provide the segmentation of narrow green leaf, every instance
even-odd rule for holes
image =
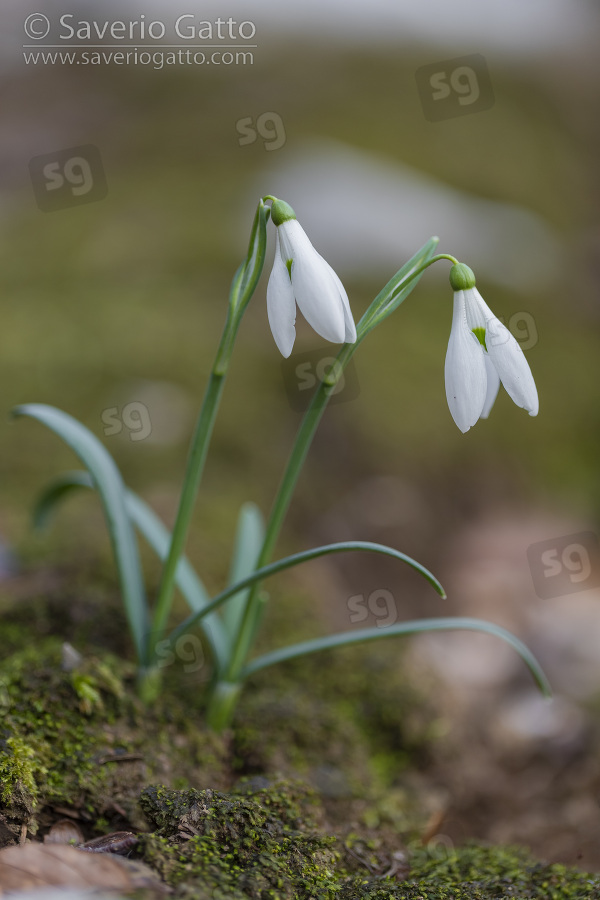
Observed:
[[[370,331],[401,304],[417,285],[423,273],[413,276],[416,270],[431,258],[439,242],[439,238],[433,236],[412,258],[405,263],[382,289],[369,306],[357,326],[358,342],[362,340]]]
[[[130,490],[125,491],[125,505],[131,521],[160,559],[164,560],[168,552],[170,541],[170,533],[153,511],[140,497]],[[34,511],[34,523],[36,528],[44,527],[55,506],[75,489],[84,487],[94,489],[93,480],[87,472],[73,471],[64,474],[46,487],[38,499]],[[177,569],[175,581],[193,613],[200,610],[209,602],[209,596],[187,557],[182,556]],[[212,613],[203,618],[200,624],[212,649],[214,659],[219,671],[223,670],[228,660],[228,641],[218,614]]]
[[[73,417],[51,406],[43,404],[28,404],[17,407],[12,413],[16,416],[27,416],[39,421],[60,437],[77,455],[88,470],[101,497],[114,556],[117,567],[126,614],[137,654],[143,665],[146,661],[145,641],[148,630],[148,612],[136,539],[125,506],[124,497],[125,487],[119,471],[112,457],[96,437]]]
[[[132,522],[155,552],[161,561],[165,560],[169,551],[171,536],[169,531],[148,505],[139,496],[128,490],[126,497],[126,506]],[[183,554],[179,560],[175,574],[175,582],[193,613],[201,611],[208,603],[210,598],[202,582],[187,557]],[[228,640],[221,621],[217,613],[208,613],[199,623],[211,647],[218,672],[223,670],[228,662]]]
[[[348,541],[318,547],[289,556],[258,569],[248,576],[220,593],[201,611],[190,616],[171,633],[169,640],[173,640],[193,626],[201,617],[211,612],[240,591],[279,572],[315,558],[330,554],[357,551],[378,553],[392,557],[407,564],[423,575],[442,597],[446,596],[442,586],[429,570],[408,556],[396,550],[377,543],[360,541]]]
[[[35,530],[41,531],[47,527],[51,516],[54,512],[56,506],[60,503],[72,492],[82,488],[94,490],[94,483],[92,477],[87,471],[75,470],[65,473],[48,484],[36,498],[32,514],[33,526]]]
[[[233,585],[252,573],[256,565],[264,538],[264,521],[261,511],[254,503],[245,503],[240,509],[228,582],[228,586]],[[224,610],[224,620],[227,633],[231,635],[236,634],[249,592],[249,588],[231,597]]]
[[[526,645],[510,632],[492,623],[472,618],[456,618],[437,618],[410,621],[381,628],[373,628],[349,631],[292,645],[258,657],[246,665],[241,673],[243,679],[264,668],[305,655],[342,646],[397,636],[433,631],[460,630],[470,630],[490,634],[503,640],[515,650],[529,669],[540,691],[547,696],[551,696],[551,687],[538,661]]]
[[[240,315],[249,301],[256,287],[264,265],[267,240],[266,234],[267,214],[265,206],[261,198],[258,204],[252,228],[247,256],[242,269],[240,278],[237,272],[234,281],[233,292],[236,314]]]

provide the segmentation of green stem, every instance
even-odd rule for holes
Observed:
[[[345,344],[336,358],[338,364],[331,367],[330,373],[324,377],[317,389],[300,427],[274,502],[266,528],[264,542],[256,564],[257,569],[268,561],[274,548],[291,501],[301,469],[304,463],[313,439],[337,381],[341,376],[345,367],[358,346],[358,342],[354,344]],[[335,371],[335,379],[328,380]]]
[[[218,681],[214,686],[210,696],[206,717],[207,724],[215,733],[220,733],[230,724],[242,687],[241,683],[232,683],[225,681]]]
[[[243,314],[256,288],[264,265],[266,245],[266,226],[268,214],[261,199],[258,204],[252,228],[247,256],[236,272],[230,289],[228,315],[205,393],[194,436],[191,444],[179,506],[168,555],[163,571],[153,622],[153,640],[158,640],[164,632],[170,611],[178,562],[185,547],[186,541],[211,437],[236,336]]]
[[[164,567],[152,627],[154,641],[159,640],[165,630],[170,610],[175,581],[175,575],[180,557],[184,549],[214,425],[222,393],[231,351],[239,323],[239,318],[228,315],[206,390],[189,453],[184,481],[169,551]]]
[[[303,419],[277,492],[266,528],[262,548],[256,563],[256,569],[263,567],[271,556],[292,498],[298,478],[314,436],[331,394],[331,386],[322,380]],[[229,681],[236,681],[247,657],[250,647],[252,625],[256,623],[255,606],[257,602],[258,585],[255,584],[249,595],[233,648],[228,674]],[[336,358],[340,365],[332,367],[340,376],[358,344],[345,344]]]

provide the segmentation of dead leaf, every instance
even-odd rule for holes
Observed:
[[[56,844],[29,843],[24,845],[7,847],[0,852],[0,886],[5,890],[23,890],[31,888],[55,886],[66,887],[98,887],[119,890],[133,890],[134,883],[122,861],[112,855],[84,853],[72,847]]]

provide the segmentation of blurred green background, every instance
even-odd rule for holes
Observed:
[[[494,514],[536,518],[528,540],[551,539],[562,520],[593,529],[600,501],[597,264],[596,185],[591,178],[598,150],[597,65],[587,43],[514,55],[474,39],[423,39],[329,41],[318,35],[318,12],[314,34],[270,31],[262,6],[253,66],[142,66],[25,66],[18,50],[8,48],[2,79],[4,157],[0,230],[2,325],[0,332],[0,526],[3,539],[27,560],[108,558],[108,545],[93,497],[70,500],[49,537],[34,540],[28,532],[28,511],[40,486],[76,461],[58,439],[31,421],[9,422],[8,412],[17,403],[37,401],[53,404],[76,416],[106,443],[130,485],[172,522],[189,438],[221,329],[230,280],[243,255],[257,199],[277,182],[308,232],[345,281],[356,320],[392,273],[437,229],[424,230],[416,199],[414,233],[398,241],[398,256],[360,269],[344,264],[361,250],[350,245],[338,258],[316,234],[335,234],[348,210],[312,208],[300,180],[290,177],[317,146],[351,150],[386,167],[408,167],[455,196],[529,210],[560,251],[545,260],[538,244],[530,250],[536,273],[548,269],[552,277],[510,278],[476,272],[486,302],[508,322],[516,312],[540,395],[540,415],[531,419],[501,392],[490,418],[462,436],[448,415],[442,373],[452,314],[446,264],[438,264],[443,277],[427,275],[403,307],[365,342],[356,357],[358,397],[331,406],[310,455],[280,549],[300,549],[320,539],[385,539],[442,574],[461,528]],[[269,263],[240,331],[197,510],[189,553],[212,588],[225,577],[237,511],[250,498],[267,512],[300,419],[286,393],[281,361],[268,328],[265,299]],[[98,201],[43,213],[35,201],[27,163],[38,155],[90,143],[100,149],[109,193]],[[493,84],[493,104],[483,111],[428,122],[414,77],[420,66],[482,52]],[[326,625],[348,625],[347,597],[385,586],[402,587],[402,611],[443,609],[412,574],[403,576],[385,562],[334,561],[307,589],[319,593]],[[107,436],[106,412],[132,404],[144,404],[153,432],[146,440],[135,440],[136,427]],[[243,144],[239,121],[274,112],[266,127],[285,129],[283,146],[270,150],[264,137]],[[299,319],[296,352],[334,349],[320,342]],[[451,229],[446,229],[439,250],[457,253]],[[502,262],[505,251],[501,241],[485,251]],[[95,16],[117,17],[114,7],[97,5]],[[457,222],[462,246],[469,244],[468,223]]]

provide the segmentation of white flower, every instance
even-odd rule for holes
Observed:
[[[271,217],[277,228],[277,238],[274,262],[267,289],[267,308],[269,324],[278,348],[284,357],[289,357],[295,340],[296,303],[307,321],[317,333],[328,341],[339,343],[356,341],[356,330],[345,289],[335,272],[313,247],[290,206],[282,201],[275,200],[271,208]]]
[[[455,291],[452,326],[445,363],[446,396],[452,417],[462,432],[466,432],[481,418],[487,418],[494,403],[501,383],[516,405],[527,410],[531,416],[537,415],[539,407],[537,391],[531,371],[520,346],[510,332],[491,311],[476,288],[473,274],[467,266],[460,264],[452,267],[450,280]]]

